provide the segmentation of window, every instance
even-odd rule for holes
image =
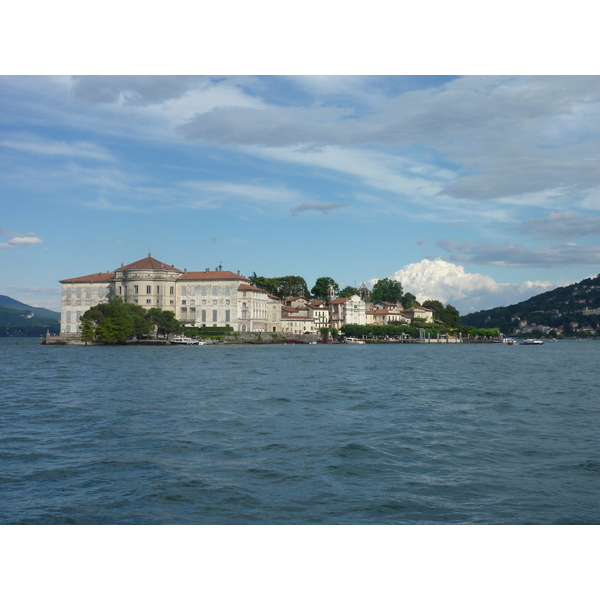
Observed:
[[[147,304],[151,304],[151,299],[147,299],[146,302]]]
[[[247,312],[246,310],[242,310],[241,315],[241,319],[243,320],[247,320]]]
[[[202,300],[202,305],[206,305],[206,300]]]
[[[174,286],[170,286],[170,295],[174,295]]]
[[[190,300],[190,305],[195,305],[195,300]]]
[[[213,295],[217,295],[218,293],[218,288],[217,286],[213,286],[212,289],[212,293]]]
[[[201,313],[201,319],[204,323],[206,320],[206,315],[207,311],[206,310],[202,310]]]
[[[68,299],[72,298],[71,297],[71,289],[67,289],[66,294]]]
[[[146,287],[146,294],[151,294],[151,287],[152,286],[148,285]]]
[[[79,322],[81,317],[81,313],[82,312],[78,311],[76,313],[76,322]]]
[[[174,302],[173,300],[170,300],[170,303],[171,305],[175,303]]]
[[[133,289],[134,294],[138,294],[138,285],[134,285],[133,288],[134,286],[134,291]]]
[[[195,307],[191,307],[190,309],[190,313],[193,313],[195,317]]]
[[[80,298],[81,296],[81,289],[79,288],[77,288],[76,293],[77,297]]]
[[[213,315],[213,319],[212,317],[213,322],[215,322],[219,319],[217,319],[217,315],[218,311],[216,310],[214,310],[212,311]]]
[[[181,309],[181,313],[183,317],[187,317],[187,309],[186,307],[182,307]]]
[[[86,298],[88,298],[88,300],[91,296],[91,288],[87,288],[86,291]]]
[[[182,305],[186,305],[186,300],[182,300]]]
[[[71,311],[67,311],[66,316],[66,320],[69,324],[71,321]]]
[[[138,299],[134,299],[134,303],[137,304],[138,304]]]
[[[241,331],[244,332],[246,332],[246,325],[242,325],[241,327]]]
[[[72,326],[68,325],[66,327],[66,332],[69,333],[71,332],[71,327]]]
[[[203,286],[202,285],[201,290],[202,295],[206,295],[207,293],[207,286]]]
[[[122,295],[122,286],[119,286],[119,295]]]
[[[212,303],[213,305],[217,305],[217,299],[213,299]]]
[[[230,295],[230,286],[226,286],[225,289],[225,295]]]
[[[230,300],[228,299],[226,299],[225,303],[228,307],[230,304]]]
[[[186,294],[187,296],[187,286],[182,286],[181,290],[181,294],[185,296]]]
[[[230,310],[226,310],[225,313],[225,321],[228,322],[230,321]]]
[[[190,289],[190,295],[195,295],[195,286],[191,286]]]
[[[156,294],[160,294],[160,286],[156,286]]]

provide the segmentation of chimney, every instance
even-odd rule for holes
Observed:
[[[187,268],[184,268],[184,273],[187,273]]]
[[[205,272],[207,273],[210,272],[210,268],[206,268]]]
[[[240,276],[240,270],[238,270],[237,273],[238,276]]]
[[[125,263],[121,263],[121,268],[123,268],[124,264]]]

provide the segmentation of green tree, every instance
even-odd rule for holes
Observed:
[[[249,279],[253,285],[274,295],[283,298],[287,298],[297,296],[303,296],[307,298],[311,297],[307,287],[306,281],[301,276],[288,276],[272,278],[266,278],[258,275],[254,272]]]
[[[371,302],[375,303],[383,301],[392,303],[396,303],[400,301],[403,295],[403,289],[401,283],[395,280],[392,280],[386,277],[387,278],[379,279],[375,284],[371,292]]]
[[[328,277],[321,277],[316,280],[314,287],[310,291],[313,297],[323,301],[327,301],[328,297],[328,292],[329,286],[333,286],[336,296],[339,292],[339,286],[332,278]]]
[[[158,338],[159,334],[165,335],[182,333],[183,326],[176,318],[174,312],[167,310],[162,310],[159,308],[155,307],[148,310],[148,317],[150,321],[156,328],[156,337]]]
[[[81,336],[82,340],[86,342],[86,344],[95,340],[96,335],[95,328],[89,319],[82,319],[81,321],[82,325],[81,330]]]
[[[401,300],[402,306],[406,309],[420,306],[415,296],[408,292],[403,295],[403,296]]]
[[[359,295],[359,291],[357,288],[350,286],[346,286],[346,287],[338,292],[337,296],[340,298],[346,298],[350,297],[354,295]]]

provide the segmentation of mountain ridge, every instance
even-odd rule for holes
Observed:
[[[513,334],[539,332],[552,335],[552,333],[569,335],[575,332],[588,332],[597,331],[600,327],[600,274],[595,277],[583,279],[579,282],[547,291],[515,304],[475,312],[461,317],[461,324],[478,327],[497,327],[503,334]]]

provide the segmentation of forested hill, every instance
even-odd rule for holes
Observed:
[[[465,325],[480,327],[497,327],[504,333],[511,333],[520,327],[518,322],[527,322],[528,326],[547,326],[559,329],[576,322],[580,328],[589,326],[596,330],[600,325],[600,314],[593,314],[594,309],[600,309],[600,275],[568,286],[558,288],[535,296],[525,301],[513,305],[480,311],[461,317],[461,322]]]
[[[52,333],[58,334],[59,330],[60,313],[43,308],[33,307],[13,299],[7,296],[0,295],[0,337],[34,337],[45,334],[48,329]]]

